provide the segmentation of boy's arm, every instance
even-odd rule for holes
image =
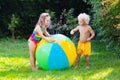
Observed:
[[[79,31],[79,27],[77,25],[77,27],[71,30],[70,33],[70,34],[74,34],[78,29]]]
[[[95,35],[95,34],[92,28],[90,27],[89,26],[89,31],[91,35],[87,40],[88,41],[90,41]]]

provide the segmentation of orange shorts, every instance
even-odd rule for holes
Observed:
[[[78,43],[78,54],[89,55],[90,55],[91,51],[91,42],[86,42],[84,43],[80,41]]]

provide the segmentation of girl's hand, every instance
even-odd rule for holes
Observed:
[[[52,39],[47,42],[54,42],[56,41]]]

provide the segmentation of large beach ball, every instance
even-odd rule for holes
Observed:
[[[36,59],[39,67],[46,70],[59,70],[71,67],[75,61],[76,57],[76,49],[74,44],[67,36],[60,34],[56,34],[50,37],[51,38],[55,40],[55,42],[46,42],[46,41],[42,39],[39,43],[36,50]]]

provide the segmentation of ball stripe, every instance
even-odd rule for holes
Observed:
[[[61,41],[57,40],[57,43],[61,46],[65,53],[67,57],[69,62],[69,66],[70,66],[74,63],[75,59],[76,55],[77,57],[76,53],[76,49],[74,45],[71,41]],[[69,50],[70,49],[72,50]]]
[[[39,64],[37,65],[40,67],[45,67],[43,68],[47,70],[48,68],[48,63],[49,53],[53,44],[49,43],[44,43],[46,44],[41,45],[37,51],[36,50],[37,55],[36,53],[36,58]]]
[[[37,46],[36,52],[43,44],[47,43],[44,39],[42,39]]]
[[[55,69],[53,70],[62,69],[69,67],[69,63],[66,55],[64,51],[58,43],[54,43],[52,46],[50,53],[49,60],[48,59],[49,63],[48,61],[49,66],[48,64],[50,70],[51,70]],[[58,58],[58,56],[59,56],[59,57]]]

